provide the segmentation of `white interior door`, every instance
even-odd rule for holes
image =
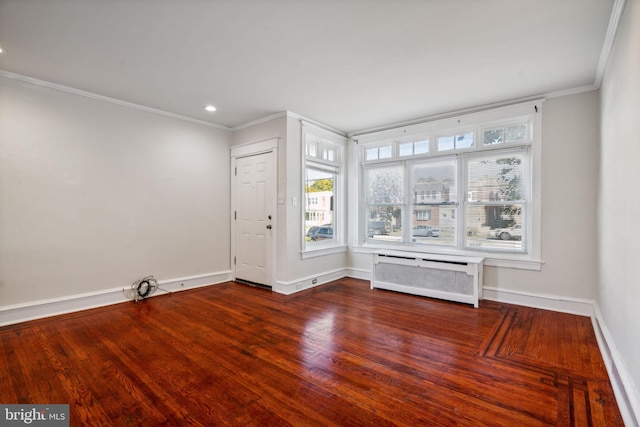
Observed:
[[[235,222],[235,279],[263,285],[272,286],[273,256],[274,217],[276,206],[276,194],[273,160],[274,152],[269,152],[237,158],[235,164],[235,199],[236,203]]]

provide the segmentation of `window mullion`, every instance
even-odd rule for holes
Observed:
[[[410,167],[411,167],[411,162],[404,161],[404,166],[405,197],[402,217],[403,243],[410,243],[411,241],[412,217],[414,204],[412,194],[413,183],[412,183]]]
[[[467,233],[467,196],[468,192],[467,173],[467,160],[466,156],[457,156],[458,176],[458,206],[456,222],[457,235],[456,236],[456,247],[460,249],[465,248]]]

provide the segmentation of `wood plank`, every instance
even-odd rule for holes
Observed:
[[[135,425],[315,425],[319,426],[464,425],[623,425],[588,318],[486,301],[477,309],[465,305],[370,288],[368,282],[345,278],[292,298],[234,282],[183,292],[0,328],[0,398],[3,403],[70,403],[72,424]]]

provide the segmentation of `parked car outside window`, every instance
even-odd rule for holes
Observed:
[[[413,226],[412,234],[413,236],[422,237],[438,237],[440,234],[440,229],[432,226],[424,225]]]
[[[370,237],[374,235],[388,235],[391,231],[391,226],[389,222],[381,221],[370,221],[368,225],[368,233]]]
[[[316,227],[311,227],[306,235],[310,240],[315,241],[320,240],[333,239],[333,226],[318,226]]]
[[[522,236],[522,228],[520,224],[516,224],[510,227],[499,228],[489,231],[489,236],[497,239],[506,240],[521,240]]]

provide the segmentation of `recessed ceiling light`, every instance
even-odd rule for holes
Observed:
[[[4,53],[5,51],[0,45],[0,54]]]
[[[212,105],[206,105],[204,109],[209,112],[214,112],[216,111],[216,107]]]

